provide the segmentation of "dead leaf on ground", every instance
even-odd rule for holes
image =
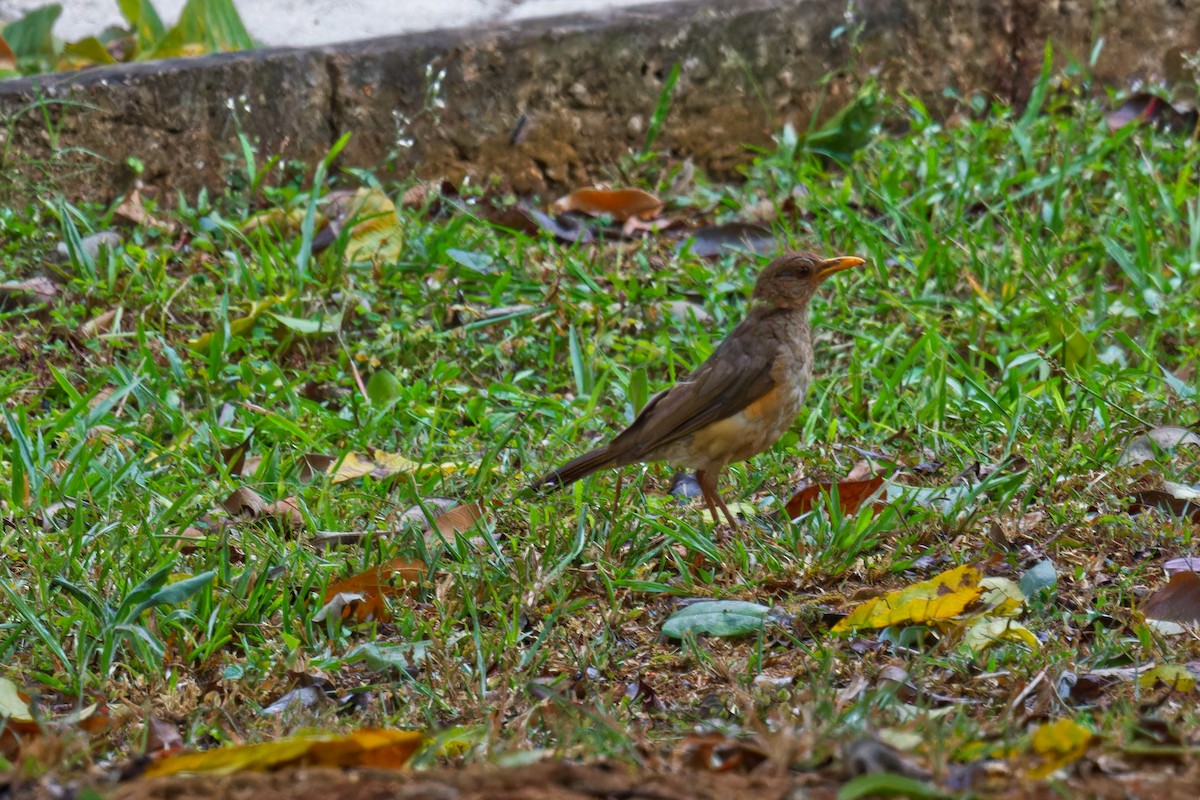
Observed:
[[[235,490],[222,501],[222,506],[231,516],[243,516],[256,517],[261,515],[267,506],[266,502],[255,490],[243,486]]]
[[[353,617],[358,623],[370,620],[385,621],[390,618],[385,599],[403,596],[412,592],[416,583],[425,572],[427,566],[421,561],[397,557],[386,563],[372,568],[330,585],[325,594],[325,604],[332,602],[337,595],[361,595],[361,601],[345,605],[340,616],[344,619]]]
[[[724,772],[729,771],[748,772],[767,760],[768,756],[764,749],[752,741],[732,738],[723,733],[714,731],[709,733],[691,734],[684,738],[676,748],[671,759],[678,768],[707,772]]]
[[[484,215],[486,220],[493,225],[532,236],[544,231],[560,241],[571,243],[589,244],[594,240],[593,232],[580,219],[568,216],[555,217],[519,203],[512,206],[488,209]]]
[[[1189,520],[1195,523],[1200,523],[1200,502],[1190,499],[1181,499],[1164,491],[1156,490],[1143,490],[1131,494],[1133,501],[1127,509],[1129,514],[1134,514],[1149,510],[1158,510],[1183,519]]]
[[[663,208],[663,202],[654,195],[639,189],[604,189],[589,188],[576,190],[554,202],[553,208],[557,213],[580,212],[595,215],[608,215],[620,222],[636,217],[645,220],[657,216]]]
[[[379,479],[399,474],[417,474],[437,471],[444,475],[451,475],[460,468],[451,462],[439,465],[417,462],[399,454],[395,454],[372,448],[363,453],[355,452],[347,453],[334,470],[334,463],[331,459],[325,472],[333,471],[333,483],[341,483],[369,475],[374,478]],[[320,459],[305,455],[304,462],[306,467],[315,471],[315,466],[324,462]]]
[[[1141,610],[1148,620],[1186,624],[1200,623],[1200,575],[1191,571],[1181,571],[1172,575],[1167,585],[1154,592],[1143,604]]]
[[[1139,92],[1126,99],[1119,107],[1106,113],[1105,118],[1109,131],[1114,132],[1134,122],[1143,124],[1150,123],[1157,127],[1189,134],[1194,131],[1200,118],[1197,109],[1182,105],[1173,104],[1162,98],[1146,92]]]
[[[58,286],[48,278],[43,276],[37,276],[26,280],[0,284],[0,296],[6,296],[18,302],[33,303],[44,303],[48,304],[54,302],[59,292]]]
[[[379,189],[363,187],[357,191],[352,201],[348,221],[354,223],[349,232],[344,257],[345,264],[368,261],[377,266],[396,262],[401,256],[403,244],[403,229],[394,205],[390,198]]]
[[[321,735],[297,737],[258,744],[227,747],[206,751],[173,755],[152,763],[144,774],[149,777],[187,773],[226,775],[244,771],[274,770],[287,766],[307,765],[339,768],[366,767],[385,769],[402,769],[427,738],[421,733],[384,729],[364,728],[347,735]]]
[[[806,487],[796,492],[787,502],[786,511],[791,519],[795,519],[801,515],[810,511],[814,508],[818,499],[823,495],[832,498],[835,487],[840,508],[844,514],[854,514],[866,501],[879,492],[885,481],[881,475],[865,480],[817,483]],[[872,504],[877,513],[883,510],[888,504],[881,497]]]
[[[135,188],[133,192],[124,199],[114,211],[114,216],[140,227],[151,227],[164,231],[169,234],[173,234],[177,228],[176,223],[162,221],[146,210],[140,191]]]
[[[1200,445],[1200,436],[1188,429],[1175,426],[1162,426],[1132,438],[1117,461],[1119,466],[1133,466],[1156,458],[1156,448],[1169,451],[1184,445]]]
[[[1034,731],[1030,741],[1032,752],[1041,758],[1041,763],[1029,771],[1029,776],[1034,779],[1045,777],[1082,757],[1087,751],[1093,738],[1091,730],[1067,718],[1062,718],[1040,726]]]
[[[774,253],[780,250],[780,242],[768,227],[742,222],[731,222],[718,225],[706,226],[697,230],[686,232],[681,238],[675,249],[677,253],[688,252],[697,258],[713,258],[735,252],[747,252],[762,255]]]
[[[145,755],[159,757],[183,751],[184,741],[175,724],[157,717],[152,716],[146,719],[145,732]]]
[[[107,332],[111,329],[121,310],[122,309],[111,309],[104,312],[82,324],[79,328],[79,336],[84,339],[89,339]]]
[[[958,617],[979,599],[986,589],[980,583],[983,577],[980,568],[970,565],[963,565],[906,588],[888,593],[862,603],[831,629],[834,634],[866,629],[877,629],[899,624],[921,624]]]

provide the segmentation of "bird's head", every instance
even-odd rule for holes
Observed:
[[[752,298],[774,307],[787,308],[802,308],[806,306],[824,279],[833,274],[865,263],[863,259],[855,257],[837,257],[824,259],[810,252],[799,251],[787,254],[771,262],[758,277],[753,293]]]

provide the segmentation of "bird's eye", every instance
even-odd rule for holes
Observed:
[[[787,269],[783,272],[783,276],[796,279],[805,279],[809,276],[810,270],[806,267],[795,267]]]

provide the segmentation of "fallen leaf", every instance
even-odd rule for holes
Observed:
[[[404,238],[402,226],[393,203],[380,189],[363,187],[357,191],[350,205],[349,221],[354,223],[349,232],[343,262],[347,264],[363,261],[368,261],[375,265],[395,263],[400,258]]]
[[[1158,127],[1189,133],[1196,128],[1198,117],[1198,110],[1181,105],[1175,105],[1153,94],[1141,92],[1133,95],[1127,99],[1118,107],[1106,113],[1105,120],[1110,132],[1114,132],[1127,125],[1135,122],[1143,124],[1150,123]]]
[[[333,483],[341,483],[369,475],[377,479],[383,478],[398,474],[413,474],[431,472],[439,472],[444,475],[450,475],[458,470],[457,465],[451,464],[436,465],[414,461],[402,455],[389,453],[378,449],[371,449],[364,453],[348,452],[334,471]],[[306,463],[312,465],[310,461],[306,458]]]
[[[771,607],[743,601],[717,600],[692,603],[671,615],[664,624],[662,630],[663,634],[672,638],[681,639],[688,635],[706,634],[727,637],[745,635],[762,630]]]
[[[558,213],[581,212],[593,215],[609,215],[619,222],[623,222],[633,217],[648,219],[656,217],[663,207],[663,202],[653,195],[640,189],[578,189],[554,202],[553,209]]]
[[[43,303],[52,303],[56,298],[59,292],[57,285],[47,277],[37,276],[26,280],[15,282],[0,283],[0,294],[21,299],[26,302]]]
[[[358,623],[370,620],[385,621],[390,618],[384,598],[398,597],[411,593],[416,583],[425,572],[426,566],[422,561],[397,557],[386,563],[372,568],[330,585],[325,592],[325,602],[330,603],[338,594],[361,595],[361,602],[344,607],[342,618],[353,617]],[[397,586],[393,582],[396,578],[407,586]]]
[[[1143,604],[1141,610],[1144,616],[1149,620],[1190,624],[1200,623],[1200,575],[1190,571],[1181,571],[1172,575],[1167,585],[1154,592]]]
[[[222,502],[222,506],[231,516],[241,516],[256,517],[261,515],[267,507],[266,501],[256,492],[248,487],[239,487]]]
[[[964,634],[964,644],[978,660],[988,648],[995,644],[1005,641],[1010,641],[1023,644],[1034,650],[1039,649],[1040,643],[1034,634],[1022,624],[1007,617],[981,616],[973,621]]]
[[[676,246],[676,253],[686,252],[698,258],[712,258],[735,252],[745,252],[763,255],[774,253],[780,249],[780,243],[770,229],[764,226],[742,222],[731,222],[718,225],[711,225],[686,233]]]
[[[148,777],[182,774],[203,774],[226,775],[244,771],[264,771],[292,765],[310,765],[341,768],[366,767],[397,769],[404,767],[426,739],[423,733],[364,728],[347,735],[323,735],[305,736],[257,744],[226,747],[202,752],[184,753],[163,758],[149,765],[144,775]]]
[[[930,579],[867,601],[859,605],[845,618],[832,628],[831,632],[840,633],[869,628],[882,628],[898,624],[918,624],[957,617],[980,597],[985,589],[980,584],[982,573],[978,567],[963,565],[938,575]]]
[[[883,477],[878,476],[866,480],[818,483],[806,487],[796,492],[786,504],[786,511],[790,519],[794,519],[812,510],[820,496],[825,495],[832,498],[835,488],[842,512],[846,514],[854,514],[862,505],[867,500],[877,493],[886,481]],[[873,507],[876,512],[882,511],[887,505],[883,500],[876,500]]]
[[[562,242],[586,244],[595,240],[592,231],[580,219],[572,217],[554,217],[519,203],[505,208],[492,208],[486,212],[486,221],[496,226],[532,236],[544,231]]]
[[[1127,509],[1128,513],[1133,514],[1149,510],[1158,510],[1195,523],[1200,523],[1200,502],[1190,500],[1180,499],[1166,492],[1157,490],[1144,490],[1136,492],[1131,495],[1133,501]]]
[[[1035,778],[1045,777],[1080,758],[1086,753],[1093,737],[1092,731],[1070,719],[1061,718],[1053,722],[1042,725],[1035,729],[1031,738],[1031,747],[1033,752],[1042,758],[1042,763],[1029,772],[1030,777]]]
[[[1138,679],[1139,687],[1146,689],[1154,689],[1161,685],[1173,691],[1182,692],[1189,692],[1196,688],[1198,678],[1186,666],[1160,665],[1142,673]]]
[[[1132,438],[1117,461],[1119,466],[1133,466],[1156,458],[1156,447],[1168,451],[1184,445],[1200,445],[1200,436],[1186,428],[1171,426],[1163,426]]]

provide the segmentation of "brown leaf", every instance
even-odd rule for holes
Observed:
[[[262,510],[263,514],[277,519],[286,526],[294,528],[302,528],[305,524],[304,517],[299,507],[299,503],[296,497],[292,496],[264,506]]]
[[[673,762],[680,767],[697,771],[718,772],[734,771],[741,772],[748,772],[767,759],[767,755],[762,748],[749,741],[730,738],[719,731],[701,734],[692,734],[684,738],[677,747],[672,757]]]
[[[1180,623],[1200,623],[1200,575],[1190,570],[1174,573],[1166,586],[1159,589],[1146,600],[1142,607],[1143,614],[1148,619]]]
[[[1155,95],[1143,92],[1132,95],[1122,105],[1106,114],[1105,119],[1110,131],[1115,131],[1131,123],[1149,123],[1162,128],[1188,133],[1195,130],[1199,114],[1196,109],[1173,104]]]
[[[176,725],[160,718],[151,716],[146,720],[145,755],[159,757],[182,751],[184,743]]]
[[[6,295],[25,302],[44,303],[50,303],[54,301],[59,292],[58,286],[45,276],[37,276],[26,280],[0,284],[0,295]]]
[[[1127,509],[1128,513],[1133,514],[1152,509],[1156,509],[1195,523],[1200,523],[1200,504],[1190,500],[1177,498],[1167,492],[1156,490],[1144,490],[1135,492],[1131,496],[1134,501]]]
[[[426,742],[424,734],[396,730],[364,728],[347,735],[320,734],[249,745],[225,747],[207,751],[177,754],[154,762],[146,769],[145,776],[150,777],[183,773],[203,773],[225,775],[243,771],[277,769],[287,765],[304,764],[343,768],[364,767],[399,769],[406,765],[418,748]]]
[[[553,217],[540,211],[521,204],[488,210],[485,215],[488,222],[496,226],[533,236],[540,232],[545,231],[560,241],[585,244],[592,242],[594,238],[590,229],[577,219],[569,217]]]
[[[330,585],[325,593],[325,603],[332,601],[338,594],[361,595],[363,601],[344,607],[342,614],[343,618],[353,617],[358,623],[374,619],[382,622],[390,618],[385,600],[410,593],[426,568],[424,562],[397,557],[382,565],[372,568]],[[392,582],[395,578],[408,586],[397,586]]]
[[[256,517],[262,514],[267,505],[264,499],[253,490],[247,487],[240,487],[230,494],[222,503],[225,510],[233,516],[243,516]]]
[[[853,481],[843,481],[836,484],[838,497],[843,513],[854,514],[866,500],[883,486],[884,478],[879,476],[867,480]],[[834,483],[826,482],[811,485],[800,490],[786,503],[786,512],[793,519],[811,510],[819,497],[823,494],[832,496]],[[886,507],[886,503],[881,499],[875,502],[873,507],[877,512]]]
[[[576,211],[594,215],[608,214],[621,223],[635,216],[642,219],[651,219],[659,214],[663,207],[663,202],[653,195],[640,189],[578,189],[556,201],[552,208],[559,213]]]
[[[176,228],[175,222],[164,222],[148,212],[145,208],[139,189],[135,189],[132,193],[122,201],[114,211],[114,215],[131,223],[136,226],[157,228],[168,233],[173,233]]]
[[[733,252],[748,252],[762,255],[775,252],[780,249],[780,243],[768,227],[742,222],[731,222],[723,224],[707,226],[685,234],[676,247],[676,252],[686,251],[697,258],[713,258]]]

